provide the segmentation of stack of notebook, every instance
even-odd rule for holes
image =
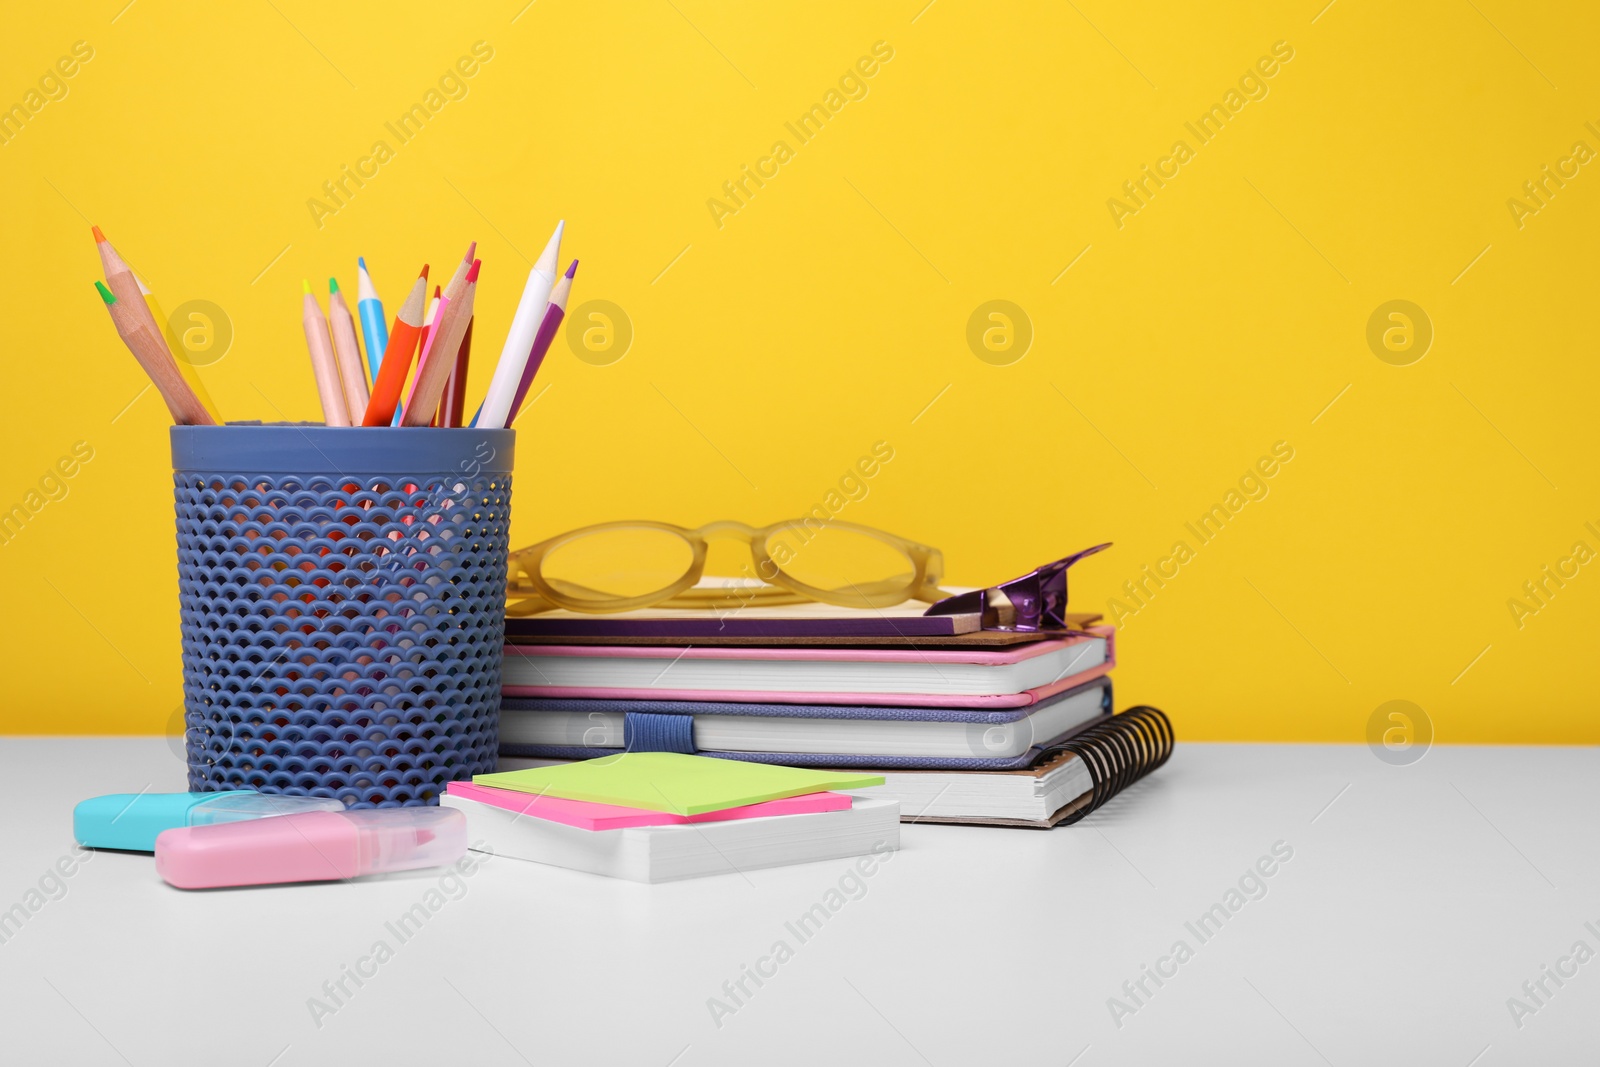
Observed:
[[[879,771],[887,781],[875,794],[897,798],[905,820],[1051,826],[1104,799],[1116,776],[1094,775],[1083,753],[1064,748],[1076,736],[1099,737],[1112,713],[1111,670],[1115,662],[1114,630],[1091,616],[1071,616],[1053,632],[984,630],[979,615],[923,615],[926,605],[913,603],[883,612],[824,607],[751,609],[723,619],[701,612],[655,610],[598,616],[559,612],[508,621],[499,740],[502,768],[641,751],[693,753],[725,760],[800,767]],[[1140,756],[1146,765],[1165,759],[1164,750]]]
[[[472,782],[451,782],[441,804],[464,812],[474,850],[641,882],[657,882],[811,861],[885,853],[899,847],[899,805],[892,799],[833,792],[838,789],[869,789],[884,782],[881,775],[788,768],[662,752],[630,752],[586,761],[476,776]]]

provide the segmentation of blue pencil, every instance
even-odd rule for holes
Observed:
[[[368,360],[371,383],[376,382],[388,340],[388,332],[383,306],[370,277],[363,257],[358,257],[358,311]]]

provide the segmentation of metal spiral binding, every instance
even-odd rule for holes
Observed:
[[[1140,778],[1163,765],[1171,755],[1175,739],[1170,721],[1164,712],[1152,706],[1138,706],[1102,720],[1085,730],[1051,747],[1055,751],[1072,752],[1088,767],[1093,785],[1090,802],[1062,820],[1058,825],[1069,825],[1083,819]]]

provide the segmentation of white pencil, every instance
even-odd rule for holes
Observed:
[[[550,293],[557,279],[560,243],[564,230],[564,221],[558,223],[542,254],[531,270],[475,424],[484,429],[506,427],[534,339],[545,314]]]

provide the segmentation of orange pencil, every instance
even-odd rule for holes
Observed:
[[[468,374],[475,317],[468,324],[452,373],[448,379],[438,412],[437,425],[447,427],[461,427],[463,423],[466,385]]]
[[[303,326],[326,426],[341,427],[351,425],[348,408],[345,401],[337,364],[330,340],[328,322],[314,296],[308,280],[303,280]]]
[[[144,300],[133,271],[115,250],[98,226],[91,226],[107,286],[128,311],[158,339],[164,338],[161,325],[157,323]]]
[[[410,399],[401,420],[401,426],[427,426],[435,416],[446,381],[455,366],[455,360],[443,357],[440,353],[458,353],[471,318],[477,281],[482,262],[475,259],[459,286],[455,280],[440,303],[443,309],[440,320],[436,323],[432,341],[433,357],[419,368]]]
[[[112,246],[98,226],[91,226],[102,265],[106,286],[123,306],[123,312],[144,327],[156,343],[151,358],[158,355],[178,373],[183,382],[182,391],[191,395],[196,403],[207,410],[208,418],[205,424],[214,424],[219,420],[211,415],[212,405],[187,380],[166,340],[166,330],[163,324],[157,322],[144,296],[144,290],[132,270]]]
[[[117,297],[103,283],[95,282],[96,287],[121,338],[149,377],[166,403],[175,422],[181,425],[215,425],[215,421],[188,387],[166,350],[162,341],[146,327],[135,305],[142,306],[143,302],[137,295],[131,301]]]
[[[398,406],[407,375],[420,338],[429,267],[425,264],[406,299],[396,314],[381,363],[378,377],[361,424],[368,427],[389,425]]]

